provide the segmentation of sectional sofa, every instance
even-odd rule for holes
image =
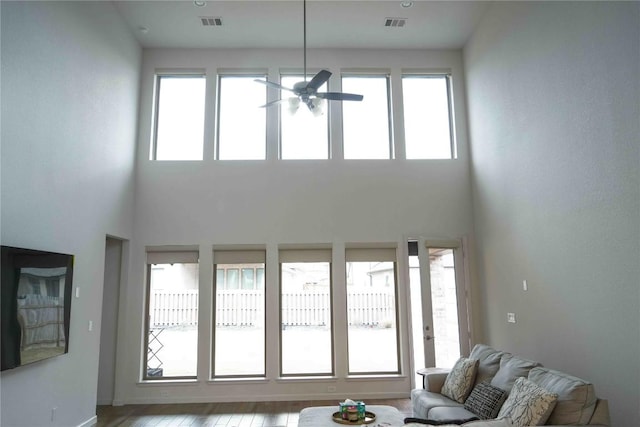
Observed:
[[[476,419],[484,420],[500,418],[520,427],[525,425],[533,419],[542,420],[533,425],[576,426],[585,425],[603,427],[610,427],[608,401],[596,397],[593,384],[562,372],[543,367],[540,363],[515,356],[507,352],[497,350],[483,344],[477,344],[467,358],[461,358],[451,370],[432,368],[419,371],[423,376],[423,386],[412,391],[411,396],[413,416],[418,419],[442,422]]]

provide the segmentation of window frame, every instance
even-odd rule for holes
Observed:
[[[406,135],[404,140],[405,148],[405,158],[409,160],[454,160],[458,158],[457,145],[457,140],[455,130],[454,99],[453,93],[452,74],[450,71],[445,71],[441,72],[402,72],[400,76],[401,89],[404,91],[403,83],[405,78],[411,79],[414,78],[420,79],[429,78],[445,78],[447,101],[447,112],[448,116],[450,158],[409,158],[406,154],[407,149],[406,142]],[[402,120],[403,132],[405,129],[405,112],[404,97],[403,100],[403,116]]]
[[[282,119],[285,114],[288,114],[284,110],[283,103],[279,104],[278,127],[278,159],[285,161],[317,161],[330,160],[332,157],[331,122],[333,118],[332,111],[329,100],[325,100],[325,113],[327,129],[326,152],[326,157],[320,158],[283,158],[283,123]],[[297,72],[281,71],[279,77],[281,86],[284,78],[299,77],[301,82],[305,79],[303,71]],[[314,77],[316,73],[312,73],[307,70],[307,81],[310,81]],[[326,84],[327,91],[329,91],[329,85],[328,81],[322,85]],[[307,108],[302,102],[299,108]]]
[[[394,375],[400,375],[402,371],[401,358],[400,325],[399,302],[399,290],[397,249],[394,247],[366,248],[346,246],[345,251],[345,280],[344,284],[346,297],[345,302],[346,335],[347,343],[347,375],[352,377],[363,376]],[[393,266],[393,272],[394,310],[396,353],[396,370],[372,371],[353,371],[350,364],[349,319],[349,303],[347,283],[347,277],[348,271],[347,264],[351,262],[390,262]],[[393,250],[393,256],[389,255]]]
[[[266,378],[267,372],[267,307],[266,303],[267,293],[267,289],[266,282],[264,287],[258,289],[256,281],[257,271],[262,268],[265,275],[267,270],[266,255],[266,249],[214,249],[212,261],[213,271],[211,318],[210,369],[210,380],[219,380],[245,378],[251,379],[260,378]],[[263,334],[263,346],[262,350],[264,357],[262,369],[263,373],[249,374],[216,374],[216,344],[217,302],[216,298],[218,290],[238,290],[236,291],[249,290],[256,291],[260,290],[264,293],[263,300],[263,317],[262,321],[264,329]],[[228,289],[226,285],[226,272],[231,269],[225,269],[225,287],[222,289],[218,289],[217,278],[218,265],[236,265],[239,276],[238,288],[234,289]],[[242,289],[242,272],[244,264],[263,264],[263,266],[253,268],[254,276],[254,289]]]
[[[151,274],[153,265],[174,263],[187,264],[197,264],[199,270],[199,252],[195,250],[189,250],[170,252],[162,251],[148,250],[146,254],[146,281],[144,316],[144,341],[142,359],[142,370],[141,374],[142,381],[147,381],[151,382],[156,381],[189,380],[193,380],[197,379],[198,371],[198,364],[196,355],[196,371],[194,375],[176,376],[152,376],[148,375],[148,362],[150,323]],[[198,338],[197,334],[198,328],[196,328],[196,352]],[[198,296],[199,294],[199,281],[198,283]]]
[[[153,116],[152,136],[150,154],[149,160],[154,162],[161,161],[204,161],[205,130],[206,126],[207,92],[207,76],[205,70],[186,70],[184,71],[172,71],[168,72],[160,71],[156,71],[154,78],[154,89]],[[202,151],[200,159],[190,159],[189,160],[175,159],[157,160],[158,142],[159,116],[160,110],[160,94],[161,82],[163,78],[174,78],[178,79],[199,78],[204,79],[205,88],[204,91],[202,134]]]
[[[231,77],[261,79],[268,80],[268,72],[251,70],[242,71],[234,70],[233,71],[219,70],[216,77],[216,109],[214,119],[216,124],[215,129],[214,158],[217,161],[229,162],[240,161],[266,161],[268,157],[269,133],[269,120],[266,108],[264,108],[265,120],[264,147],[264,158],[248,159],[220,159],[220,151],[221,143],[220,138],[221,120],[220,115],[222,110],[221,106],[222,98],[222,79]],[[264,101],[265,105],[268,101],[268,93],[267,86],[264,86],[265,96]],[[255,87],[260,87],[257,82]]]
[[[356,71],[352,72],[346,71],[341,74],[341,88],[343,88],[344,78],[385,78],[386,95],[388,142],[388,157],[383,158],[363,157],[347,158],[346,153],[345,132],[344,134],[345,122],[346,124],[345,117],[344,106],[342,109],[341,119],[342,139],[342,154],[343,160],[392,160],[396,158],[396,151],[394,137],[394,133],[392,95],[391,90],[392,86],[391,81],[391,72],[386,70],[383,72],[360,72]]]
[[[304,249],[280,249],[278,253],[279,271],[278,308],[279,313],[278,317],[279,325],[279,376],[282,378],[308,378],[331,377],[335,376],[336,369],[335,356],[335,330],[333,296],[333,273],[332,248],[324,248],[314,249],[306,248]],[[331,365],[330,372],[304,373],[283,373],[283,346],[282,331],[283,315],[282,311],[283,303],[282,295],[283,291],[282,270],[283,264],[290,263],[322,263],[326,262],[329,266],[328,276],[329,282],[329,304],[328,304],[330,324],[329,330],[330,336],[330,363]],[[289,261],[283,261],[283,258],[292,260]]]

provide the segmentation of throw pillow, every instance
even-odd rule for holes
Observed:
[[[469,394],[474,383],[478,365],[478,360],[461,357],[455,364],[454,366],[447,376],[441,390],[441,394],[459,403],[464,403]]]
[[[483,382],[477,384],[473,389],[464,404],[465,409],[477,415],[481,420],[494,419],[496,417],[507,397],[507,393],[503,390],[497,387],[493,386],[487,382]]]
[[[544,424],[555,406],[558,396],[557,394],[548,392],[531,381],[523,377],[517,378],[509,395],[498,414],[498,418],[508,417],[515,427],[535,426]]]

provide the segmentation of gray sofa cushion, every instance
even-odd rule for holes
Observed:
[[[428,414],[431,409],[435,407],[462,407],[463,405],[448,398],[440,394],[441,393],[430,392],[420,388],[412,390],[411,395],[411,399],[413,412],[413,416],[419,418],[428,418]]]
[[[442,421],[446,421],[454,423],[467,422],[465,421],[477,420],[478,418],[475,414],[467,410],[462,407],[437,407],[430,410],[428,414],[427,419],[431,420]]]
[[[587,425],[592,417],[597,401],[594,388],[592,384],[579,378],[554,370],[538,367],[532,369],[529,373],[529,380],[549,391],[558,395],[558,399],[556,405],[547,422],[548,424],[563,425]]]
[[[510,392],[517,378],[522,377],[527,378],[530,370],[535,367],[541,366],[541,364],[537,362],[509,355],[502,358],[500,362],[500,368],[491,381],[491,384],[504,390]]]
[[[487,381],[489,381],[494,377],[500,366],[500,361],[503,356],[509,356],[510,354],[503,351],[499,351],[485,344],[476,344],[472,350],[469,358],[479,360],[478,370],[476,378],[476,384]]]

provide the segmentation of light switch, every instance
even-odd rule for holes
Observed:
[[[88,323],[88,331],[93,331],[93,321],[90,320]]]
[[[523,283],[523,290],[526,291],[528,290],[528,287],[527,280],[523,280],[522,285]]]
[[[507,313],[507,321],[510,323],[516,323],[516,320],[515,313]]]

